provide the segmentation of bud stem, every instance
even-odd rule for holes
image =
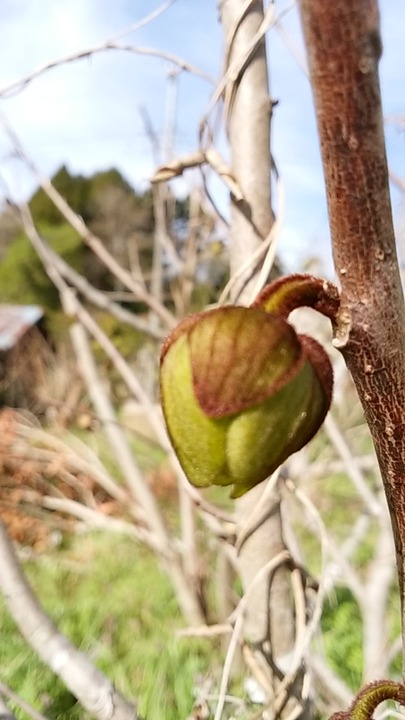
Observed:
[[[317,278],[311,275],[303,274],[297,274],[281,277],[264,288],[255,301],[252,306],[258,306],[270,313],[277,314],[286,319],[292,311],[300,307],[311,307],[327,317],[336,325],[340,301],[339,291],[335,285],[326,280]]]

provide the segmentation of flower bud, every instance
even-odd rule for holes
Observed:
[[[165,342],[161,355],[161,396],[164,415],[170,439],[185,473],[192,484],[199,487],[214,485],[233,485],[232,497],[238,497],[265,479],[284,461],[312,438],[323,422],[331,401],[333,378],[331,364],[325,351],[314,339],[298,335],[283,316],[256,305],[250,308],[234,306],[223,307],[190,316],[180,323]]]

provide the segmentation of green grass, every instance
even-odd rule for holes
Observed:
[[[44,606],[62,631],[81,649],[85,651],[127,697],[139,700],[139,712],[150,720],[176,720],[187,717],[193,705],[193,692],[199,675],[206,673],[213,662],[213,648],[211,642],[192,639],[176,639],[176,629],[184,625],[166,575],[158,567],[152,555],[126,538],[96,534],[75,537],[69,546],[50,556],[43,556],[29,562],[26,567],[28,575]],[[1,679],[51,720],[73,720],[87,717],[71,695],[25,644],[7,613],[2,609],[0,620],[0,667]],[[17,718],[26,717],[17,710]]]
[[[362,627],[360,611],[350,591],[344,587],[336,588],[331,599],[325,604],[321,622],[322,634],[325,651],[333,670],[344,679],[347,684],[355,691],[361,686],[363,661],[362,652]]]

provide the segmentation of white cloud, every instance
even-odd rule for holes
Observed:
[[[75,172],[89,173],[115,165],[134,183],[143,184],[154,168],[150,144],[139,114],[140,104],[146,107],[158,134],[162,133],[164,126],[167,64],[158,59],[112,51],[50,71],[36,80],[13,98],[0,98],[0,109],[7,114],[43,172],[52,173],[64,162]],[[280,36],[273,30],[269,36],[271,93],[280,102],[274,110],[272,133],[274,154],[284,182],[287,202],[282,241],[295,257],[298,247],[314,248],[328,234],[321,164],[309,83]],[[153,7],[150,0],[40,0],[3,0],[0,12],[0,88],[47,62],[98,43],[150,12]],[[215,0],[178,0],[168,11],[127,40],[139,45],[164,49],[179,55],[213,75],[218,74],[221,66],[221,39]],[[388,0],[382,5],[385,54],[381,65],[385,112],[405,111],[405,98],[402,94],[405,72],[403,32],[405,25],[405,5],[398,0]],[[184,72],[178,80],[179,107],[176,120],[176,150],[184,152],[194,149],[197,140],[198,123],[212,90],[209,85]],[[0,133],[0,176],[5,178],[18,197],[32,189],[36,183],[9,157],[10,145]],[[388,148],[390,160],[396,172],[405,176],[405,166],[402,161],[404,136],[392,129],[388,131]],[[302,53],[302,45],[297,14],[294,10],[282,22]],[[220,202],[224,204],[224,193],[221,189]]]

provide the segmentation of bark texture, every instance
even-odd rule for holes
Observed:
[[[374,0],[338,0],[332,3],[321,0],[300,0],[302,20],[308,53],[311,79],[315,100],[325,177],[335,265],[342,287],[341,301],[335,343],[341,350],[354,380],[374,442],[382,475],[393,526],[404,620],[405,513],[405,358],[404,305],[397,259],[390,200],[378,71],[381,48],[378,6]]]
[[[232,156],[232,170],[242,192],[244,200],[231,196],[231,220],[232,234],[231,273],[235,272],[258,247],[270,230],[273,219],[271,204],[271,164],[270,145],[271,105],[270,101],[265,41],[264,36],[252,52],[251,44],[263,21],[263,0],[254,0],[247,9],[244,0],[220,0],[219,5],[226,43],[226,64],[224,71],[229,71],[229,78],[225,92],[226,119]]]

